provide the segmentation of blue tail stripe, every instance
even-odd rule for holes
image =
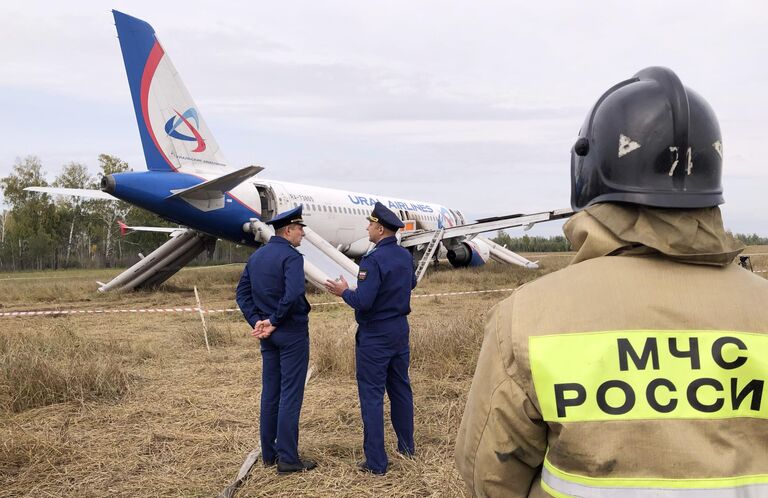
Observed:
[[[145,122],[141,101],[141,87],[142,79],[151,51],[157,42],[154,29],[146,22],[118,11],[112,10],[128,79],[141,140],[148,169],[156,171],[175,171],[157,148],[149,130],[149,123]]]

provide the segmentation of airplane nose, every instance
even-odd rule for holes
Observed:
[[[106,175],[102,177],[100,186],[102,191],[112,194],[114,193],[116,184],[114,179],[112,175]]]

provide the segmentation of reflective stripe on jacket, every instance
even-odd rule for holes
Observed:
[[[716,479],[631,479],[587,478],[566,473],[556,468],[545,459],[541,477],[542,488],[551,495],[560,498],[578,497],[583,498],[656,498],[662,496],[666,498],[759,498],[768,496],[768,476],[764,475]]]

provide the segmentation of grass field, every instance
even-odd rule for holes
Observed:
[[[0,496],[214,496],[232,481],[247,453],[258,444],[258,404],[260,384],[260,359],[257,342],[239,313],[207,314],[211,352],[207,352],[198,313],[126,313],[0,318]],[[354,322],[350,308],[340,305],[315,305],[310,320],[312,378],[307,387],[301,421],[300,451],[319,462],[319,469],[302,475],[279,476],[257,464],[237,496],[267,496],[356,497],[361,496],[464,497],[464,487],[453,465],[453,444],[476,362],[485,315],[507,292],[413,298],[411,315],[412,381],[414,387],[417,459],[398,459],[391,427],[386,428],[392,470],[382,478],[357,473],[355,463],[362,458],[362,432],[353,366]],[[94,281],[110,279],[118,270],[97,270],[0,275],[0,312],[24,310],[167,308],[195,306],[193,286],[197,286],[205,309],[234,308],[233,295],[241,265],[185,270],[173,277],[163,291],[99,295]],[[568,264],[568,254],[537,255],[543,268],[535,271],[492,264],[476,270],[451,270],[444,268],[428,273],[415,295],[511,288]],[[755,269],[766,270],[768,248],[750,248]],[[313,304],[337,300],[329,295],[314,291],[307,296]]]

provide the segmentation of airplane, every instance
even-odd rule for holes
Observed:
[[[274,234],[265,223],[278,213],[302,204],[306,236],[299,249],[304,255],[307,280],[322,289],[326,278],[342,275],[354,286],[358,266],[353,262],[371,249],[364,220],[377,200],[392,209],[406,225],[398,234],[401,246],[408,248],[415,257],[417,277],[421,278],[432,260],[444,255],[453,267],[479,266],[491,259],[536,269],[538,265],[478,234],[484,232],[520,226],[529,228],[535,223],[571,216],[570,208],[526,215],[505,216],[468,223],[462,211],[434,203],[256,178],[262,167],[248,166],[237,169],[228,164],[211,132],[150,24],[132,16],[113,10],[114,18],[148,171],[109,174],[101,178],[101,190],[29,187],[30,191],[124,201],[148,210],[184,228],[132,227],[121,224],[121,231],[132,230],[167,231],[170,235],[169,240],[109,282],[100,286],[99,291],[126,290],[158,286],[204,250],[212,248],[218,238],[257,247]]]

